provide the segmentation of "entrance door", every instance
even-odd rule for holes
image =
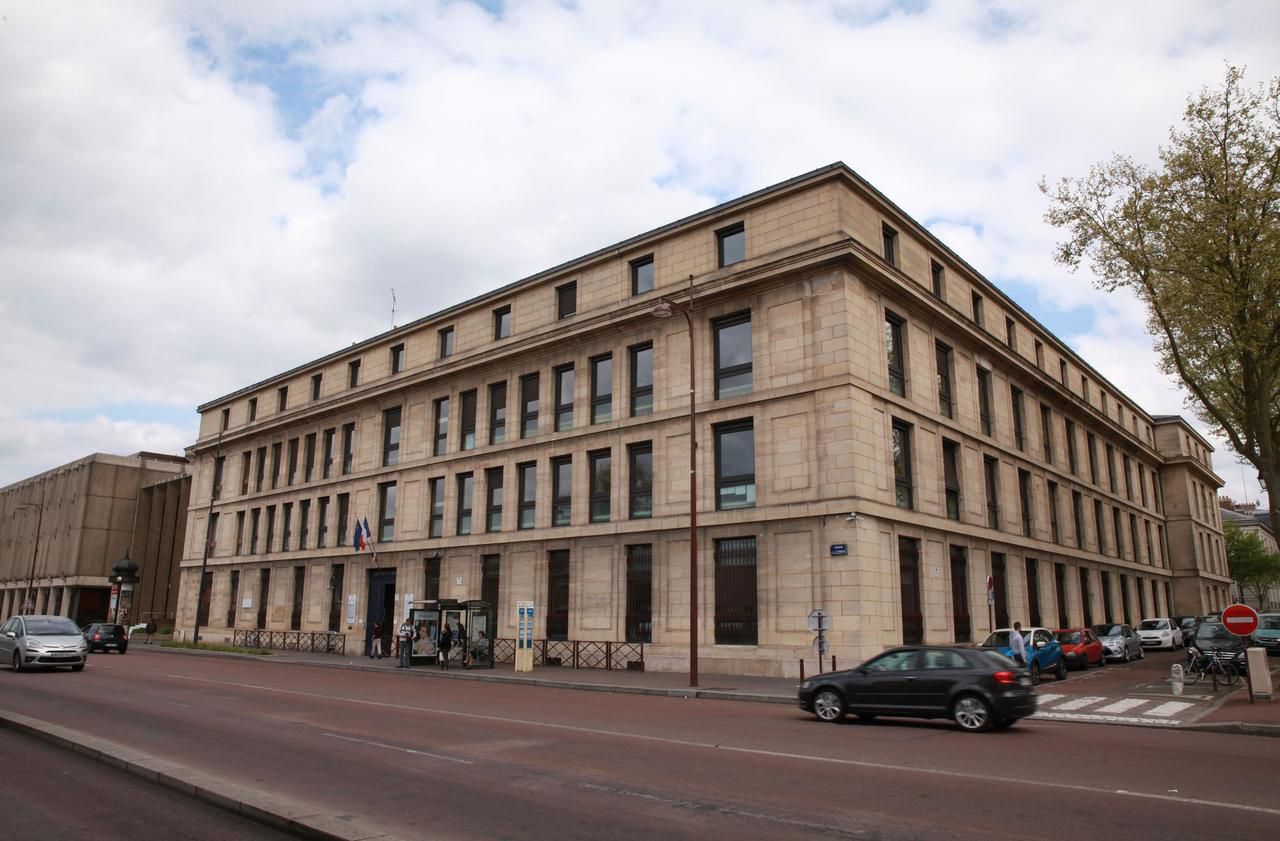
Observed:
[[[374,629],[380,627],[384,654],[390,654],[390,642],[394,629],[389,626],[394,618],[396,585],[396,569],[372,569],[368,571],[368,601],[366,617],[366,638],[365,655],[371,654]]]

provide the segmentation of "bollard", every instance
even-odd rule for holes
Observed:
[[[1173,695],[1179,696],[1183,695],[1184,677],[1184,672],[1181,664],[1175,663],[1171,668],[1171,674],[1170,681]]]
[[[799,673],[801,682],[805,681],[805,663],[804,658],[800,658],[799,663]]]
[[[836,663],[836,657],[833,653],[831,656],[831,669],[833,672],[838,670]]]

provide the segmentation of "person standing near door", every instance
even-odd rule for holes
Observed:
[[[451,627],[446,621],[442,626],[440,633],[438,645],[438,660],[442,670],[448,670],[448,662],[453,641],[453,635]]]
[[[409,668],[411,663],[412,648],[415,634],[414,627],[409,617],[407,615],[398,629],[399,661],[397,668]]]
[[[369,658],[374,659],[381,659],[383,655],[382,650],[382,639],[383,627],[381,622],[376,622],[373,627]]]

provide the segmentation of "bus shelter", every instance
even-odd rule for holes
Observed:
[[[449,654],[449,666],[464,665],[468,668],[494,668],[493,648],[496,613],[494,604],[481,600],[462,601],[444,599],[414,602],[409,615],[415,631],[410,662],[414,665],[438,664],[440,659],[439,642],[441,630],[445,625],[451,629],[454,642]]]

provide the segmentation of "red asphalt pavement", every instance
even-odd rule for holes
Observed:
[[[788,706],[582,692],[473,681],[405,679],[404,675],[182,656],[95,656],[85,673],[0,674],[0,707],[105,738],[225,779],[362,817],[406,838],[707,838],[1028,838],[1269,837],[1280,819],[1273,781],[1275,739],[1031,721],[1003,733],[966,734],[945,723],[903,722],[827,726]]]

